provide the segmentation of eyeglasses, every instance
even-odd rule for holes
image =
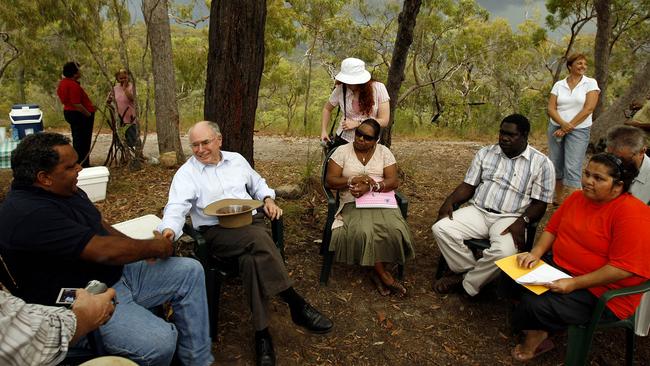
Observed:
[[[365,141],[373,141],[377,140],[377,137],[368,135],[363,133],[357,129],[356,131],[355,129],[355,135],[356,137]]]
[[[190,147],[193,149],[197,149],[200,147],[205,147],[212,143],[217,137],[212,137],[214,138],[204,140],[202,141],[195,142],[190,144]]]

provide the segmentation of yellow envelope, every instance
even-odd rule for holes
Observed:
[[[517,263],[517,254],[501,259],[494,263],[500,268],[508,275],[515,280],[524,275],[530,272],[545,263],[541,260],[539,260],[536,265],[528,269],[520,267]],[[539,285],[522,285],[531,291],[536,294],[539,295],[549,290],[547,287]]]

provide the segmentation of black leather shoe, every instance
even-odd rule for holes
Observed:
[[[307,302],[299,312],[291,312],[292,319],[294,323],[307,329],[308,331],[321,334],[330,332],[333,327],[333,322],[309,304]]]
[[[275,366],[275,355],[272,342],[270,335],[269,337],[264,337],[256,338],[255,342],[256,356],[256,366]]]

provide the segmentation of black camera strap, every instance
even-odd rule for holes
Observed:
[[[14,293],[19,288],[16,282],[4,260],[0,254],[0,281],[4,286],[10,293]]]
[[[345,83],[342,83],[343,95],[343,102],[344,120],[346,120],[346,95],[347,87]],[[334,130],[337,122],[341,107],[340,108],[340,104],[337,109],[337,112],[335,116],[334,121],[331,127],[329,135],[332,136],[334,135]]]

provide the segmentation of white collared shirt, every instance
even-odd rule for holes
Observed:
[[[643,161],[639,170],[639,174],[637,176],[634,180],[629,190],[632,195],[636,197],[644,203],[648,204],[650,200],[650,158],[647,156],[643,156]]]
[[[567,122],[571,121],[583,108],[586,100],[587,93],[595,90],[600,91],[596,80],[583,75],[579,83],[575,86],[573,90],[570,89],[566,78],[555,83],[550,93],[557,96],[557,110],[560,116]],[[592,126],[592,113],[584,121],[575,127],[577,129],[586,128]],[[551,123],[556,126],[560,126],[556,122],[550,119]]]
[[[465,177],[464,182],[476,187],[475,193],[470,202],[480,208],[492,210],[505,214],[522,214],[533,199],[548,203],[552,202],[555,182],[555,174],[553,166],[548,157],[529,145],[520,155],[510,158],[505,155],[497,143],[483,148],[477,152]]]
[[[169,194],[169,199],[164,211],[164,217],[158,228],[161,232],[167,227],[175,232],[175,240],[180,237],[187,213],[191,216],[193,226],[197,228],[201,226],[218,224],[218,219],[213,216],[208,216],[203,213],[203,209],[211,203],[221,199],[230,198],[263,200],[267,196],[275,199],[275,191],[268,187],[265,180],[254,170],[243,156],[237,153],[225,151],[221,151],[221,160],[216,164],[203,164],[193,156],[179,168],[172,181]]]

